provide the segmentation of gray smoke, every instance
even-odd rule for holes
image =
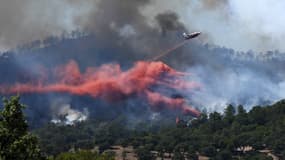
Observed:
[[[214,44],[243,51],[253,50],[258,52],[279,49],[285,52],[285,48],[283,44],[283,40],[285,36],[284,28],[285,24],[283,13],[283,9],[285,5],[285,2],[276,0],[271,1],[263,0],[254,0],[250,1],[242,0],[233,0],[229,1],[225,0],[216,0],[218,1],[210,0],[182,0],[178,3],[175,1],[170,1],[166,2],[162,0],[154,0],[152,5],[147,6],[143,12],[143,14],[149,17],[154,14],[165,11],[170,10],[174,12],[180,17],[180,21],[188,28],[201,31],[205,34],[207,34],[207,41]]]
[[[4,50],[16,47],[37,40],[42,40],[50,36],[69,36],[74,30],[90,33],[94,33],[99,37],[103,36],[112,37],[108,40],[112,41],[114,31],[119,33],[125,38],[136,40],[133,45],[140,44],[138,38],[143,39],[145,28],[150,26],[155,29],[158,25],[156,19],[158,14],[169,12],[173,12],[179,17],[180,23],[185,25],[187,29],[192,30],[202,31],[207,41],[217,45],[244,51],[250,50],[263,51],[278,49],[284,51],[283,39],[285,38],[283,9],[285,5],[285,2],[276,0],[271,1],[263,0],[254,0],[250,1],[242,0],[220,0],[216,1],[212,0],[182,0],[178,2],[169,0],[124,0],[120,1],[112,0],[86,0],[82,1],[70,0],[52,0],[48,1],[40,0],[2,0],[0,4],[0,49]],[[176,29],[178,24],[166,24],[167,29]],[[163,33],[165,33],[165,28],[160,28]],[[164,19],[158,19],[163,23]]]
[[[76,30],[88,36],[70,40],[63,40],[41,49],[22,51],[18,51],[24,53],[11,58],[7,57],[1,65],[0,72],[6,75],[4,82],[12,82],[5,73],[7,67],[13,72],[20,69],[31,72],[33,76],[37,76],[42,62],[47,68],[64,63],[71,59],[77,60],[82,68],[92,65],[98,65],[108,62],[118,62],[125,68],[137,60],[146,60],[182,41],[181,33],[189,31],[200,31],[204,32],[199,38],[191,40],[187,44],[161,59],[175,69],[190,71],[193,75],[188,78],[201,84],[201,90],[185,91],[184,96],[189,98],[189,102],[198,108],[204,108],[221,111],[226,104],[230,103],[241,104],[247,106],[266,104],[284,98],[284,58],[279,51],[260,53],[256,51],[278,50],[285,50],[282,40],[285,34],[283,28],[285,20],[281,17],[285,3],[274,0],[270,6],[265,0],[257,1],[234,0],[230,1],[224,0],[217,1],[211,0],[183,0],[179,1],[167,0],[89,0],[82,1],[70,0],[53,0],[49,1],[37,0],[9,0],[0,2],[0,25],[0,48],[7,49],[36,40],[43,40],[48,36],[68,37]],[[56,113],[81,115],[82,112],[72,109],[68,101],[58,106],[64,111],[56,110]],[[12,62],[19,67],[15,69],[7,66],[6,61]],[[254,52],[237,53],[235,50],[248,50],[254,50]],[[234,50],[219,47],[215,45],[225,46]],[[250,6],[255,6],[254,11]],[[267,6],[271,7],[269,11]]]
[[[60,36],[64,34],[81,28],[81,26],[75,23],[74,18],[79,17],[83,17],[89,12],[88,1],[77,2],[73,0],[52,0],[48,1],[42,0],[4,0],[0,2],[0,44],[1,50],[4,50],[12,48],[37,40],[42,40],[47,37],[52,36]]]

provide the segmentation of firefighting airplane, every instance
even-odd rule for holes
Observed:
[[[202,33],[200,32],[195,32],[188,34],[184,32],[183,35],[184,39],[187,40],[192,39],[200,35]]]

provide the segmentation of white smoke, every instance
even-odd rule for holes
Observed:
[[[87,108],[83,108],[83,111],[80,111],[72,108],[70,104],[68,103],[68,99],[60,98],[56,99],[54,99],[52,104],[51,106],[53,117],[51,121],[53,123],[65,125],[72,125],[77,122],[81,122],[87,120],[89,113]]]
[[[227,70],[222,73],[213,72],[209,69],[206,69],[200,66],[195,68],[191,68],[190,72],[198,76],[194,78],[197,82],[201,83],[202,87],[201,90],[197,91],[192,95],[191,100],[196,105],[207,108],[208,111],[223,111],[224,107],[229,104],[233,104],[237,105],[242,104],[249,110],[251,106],[269,104],[280,100],[285,97],[285,80],[277,83],[271,80],[270,77],[263,77],[259,73],[255,73],[249,70],[242,69],[242,71]]]
[[[85,111],[81,112],[79,111],[71,108],[70,104],[66,104],[61,106],[60,105],[58,113],[56,114],[54,119],[51,120],[51,122],[58,124],[72,125],[77,122],[81,122],[86,120],[88,116],[88,111],[85,107],[84,110]]]

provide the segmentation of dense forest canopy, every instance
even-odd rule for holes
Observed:
[[[27,153],[35,149],[39,154],[34,153],[30,156],[42,156],[40,155],[53,156],[77,156],[74,154],[85,155],[92,154],[104,157],[105,156],[111,158],[113,153],[104,152],[116,145],[134,147],[136,153],[139,159],[144,159],[143,157],[151,158],[162,156],[167,156],[167,152],[174,159],[183,159],[185,158],[196,159],[198,155],[202,155],[210,157],[214,159],[229,159],[242,158],[246,159],[250,158],[261,159],[259,158],[271,159],[261,151],[266,150],[279,157],[284,157],[285,139],[284,135],[285,131],[285,100],[281,101],[269,106],[255,106],[248,113],[241,105],[236,107],[232,105],[226,107],[224,113],[213,112],[209,114],[204,113],[199,117],[188,122],[185,120],[181,120],[172,125],[151,125],[147,123],[138,124],[135,128],[129,128],[126,124],[125,118],[121,117],[108,121],[89,120],[71,125],[58,125],[51,123],[39,129],[31,131],[39,137],[40,147],[43,152],[38,151],[36,137],[27,132],[27,125],[22,113],[23,105],[19,104],[19,98],[15,97],[10,100],[5,100],[4,107],[1,113],[1,144],[2,150],[1,155],[3,158],[11,156],[23,156],[26,153],[21,151],[18,155],[12,150],[19,148],[21,143],[25,143],[22,138],[29,143],[31,148],[27,150]],[[81,152],[61,154],[73,150],[77,151],[86,150]],[[14,137],[10,142],[5,141],[8,137]],[[6,125],[9,123],[14,123],[15,120],[17,125]],[[88,152],[96,148],[97,152]],[[13,148],[13,143],[20,144]],[[14,154],[9,155],[10,151]],[[246,150],[247,147],[251,149]],[[11,130],[6,132],[5,130]]]
[[[181,155],[195,156],[197,152],[200,154],[219,159],[224,156],[233,157],[254,157],[260,154],[258,151],[266,149],[271,150],[275,154],[281,157],[284,156],[285,139],[284,135],[285,115],[285,101],[281,101],[271,106],[255,106],[248,112],[241,106],[236,106],[229,105],[225,110],[224,115],[216,112],[208,114],[202,114],[199,118],[192,120],[188,123],[182,120],[175,125],[161,126],[151,126],[146,123],[138,124],[138,129],[128,129],[125,125],[123,117],[109,122],[103,122],[87,121],[71,126],[58,126],[51,124],[34,132],[39,135],[43,146],[49,146],[47,151],[51,154],[56,154],[72,147],[77,148],[84,148],[88,149],[98,146],[103,150],[108,148],[113,145],[133,146],[140,151],[144,150],[149,151],[157,151],[162,153],[174,153],[175,156]],[[245,152],[241,149],[250,145],[251,151]],[[60,148],[59,144],[66,144]]]

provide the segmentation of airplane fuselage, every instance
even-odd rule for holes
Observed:
[[[186,40],[194,38],[200,35],[202,33],[200,32],[194,32],[189,34],[183,33],[183,36]]]

